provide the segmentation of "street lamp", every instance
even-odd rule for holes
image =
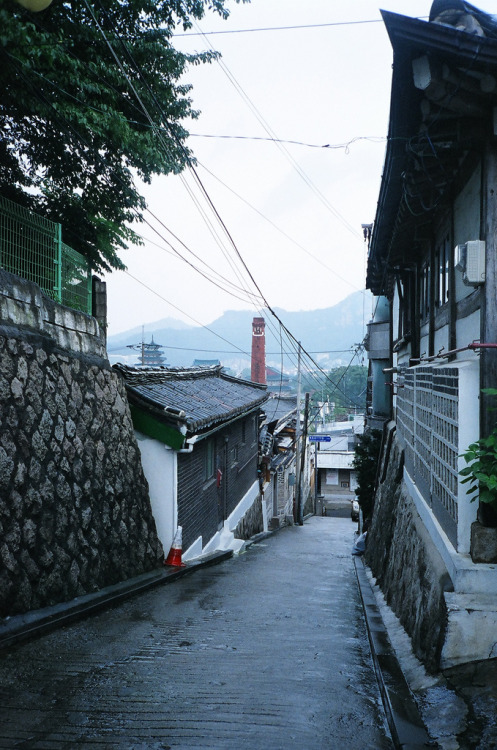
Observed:
[[[52,0],[17,0],[18,3],[28,10],[32,12],[38,12],[43,10],[47,8],[51,4]]]

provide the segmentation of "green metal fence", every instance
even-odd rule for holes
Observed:
[[[80,254],[62,242],[60,224],[51,221],[5,198],[0,195],[0,267],[21,277],[38,284],[47,296],[64,305],[89,314],[92,312],[92,298],[91,269],[87,260]]]

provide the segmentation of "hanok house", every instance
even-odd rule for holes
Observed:
[[[293,523],[295,509],[296,447],[297,397],[279,396],[272,393],[263,408],[265,416],[261,431],[261,479],[263,498],[263,518],[264,530],[277,528],[288,523]]]
[[[391,105],[386,157],[368,261],[367,286],[378,299],[378,313],[373,320],[370,356],[375,360],[370,415],[390,419],[384,434],[382,464],[377,475],[376,503],[366,557],[386,596],[411,636],[415,650],[432,669],[496,655],[497,581],[495,552],[488,552],[496,532],[476,523],[478,506],[467,494],[458,472],[465,464],[461,455],[472,441],[491,432],[496,418],[482,389],[497,386],[497,71],[497,20],[462,0],[434,1],[428,22],[384,11],[383,17],[394,51]],[[385,308],[390,306],[388,352],[384,352]]]
[[[132,368],[115,364],[124,379],[144,471],[149,484],[151,502],[159,537],[166,551],[170,548],[177,526],[183,529],[183,559],[193,558],[216,549],[238,548],[242,545],[235,537],[246,537],[263,529],[258,474],[258,446],[260,411],[267,398],[266,387],[225,375],[221,367],[159,368]]]
[[[355,447],[357,443],[357,436],[362,434],[364,430],[364,415],[349,415],[349,420],[342,422],[331,422],[325,425],[318,425],[319,429],[314,437],[314,448],[318,482],[317,493],[325,495],[341,495],[348,500],[354,498],[357,484],[354,466]],[[320,433],[323,439],[319,441]]]

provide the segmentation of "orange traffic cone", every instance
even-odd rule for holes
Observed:
[[[181,558],[182,556],[182,527],[178,525],[173,541],[171,548],[167,557],[163,565],[169,565],[179,567],[186,567]]]

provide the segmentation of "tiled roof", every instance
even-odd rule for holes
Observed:
[[[140,368],[132,368],[122,365],[114,365],[114,369],[118,370],[123,376],[130,402],[154,414],[184,424],[189,432],[207,429],[235,417],[254,410],[265,402],[268,395],[265,387],[257,384],[231,377],[223,373],[221,366],[180,368],[176,367]]]
[[[270,398],[263,408],[266,415],[266,421],[270,423],[276,421],[278,422],[285,419],[296,418],[297,406],[297,397],[289,397],[277,396],[272,393]]]

